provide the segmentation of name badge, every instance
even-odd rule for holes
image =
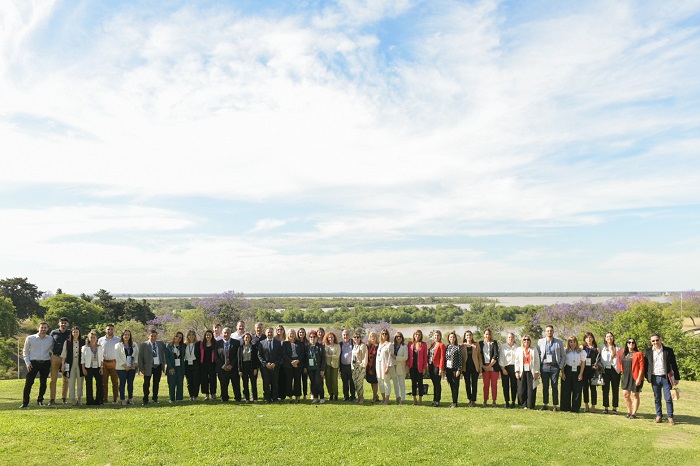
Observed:
[[[578,372],[578,367],[576,366],[569,366],[571,367],[571,371],[575,373]]]
[[[132,365],[132,356],[127,356],[126,359],[126,366],[129,367]]]
[[[188,365],[193,365],[194,360],[187,360]]]
[[[545,358],[545,363],[550,364],[553,362],[553,358],[551,354],[547,354]]]
[[[530,365],[528,364],[524,364],[523,371],[526,372],[530,371]]]
[[[591,366],[591,358],[586,358],[586,366]]]
[[[159,357],[154,357],[153,361],[153,365],[156,366],[160,365],[160,362]]]
[[[491,360],[491,359],[489,355],[485,355],[484,359],[484,363],[487,364],[489,364]]]
[[[447,360],[446,362],[446,366],[448,369],[452,369],[453,367],[453,361],[451,360]]]
[[[315,363],[313,358],[309,358],[309,366],[315,366]]]
[[[97,369],[99,366],[98,367],[98,363],[97,361],[93,361],[92,363],[92,367],[93,369]]]
[[[70,372],[70,365],[69,363],[65,363],[64,371],[66,372]]]
[[[180,359],[175,359],[175,367],[180,367]]]

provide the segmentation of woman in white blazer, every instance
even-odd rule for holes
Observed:
[[[87,401],[87,405],[101,405],[103,402],[103,385],[102,380],[103,368],[103,354],[104,350],[103,346],[98,345],[98,338],[95,331],[91,331],[88,335],[87,342],[82,349],[82,371],[85,378]],[[96,386],[96,397],[93,396],[93,378]]]
[[[525,335],[522,339],[522,347],[516,351],[515,367],[515,371],[518,382],[518,395],[519,403],[524,406],[524,409],[534,409],[536,396],[536,388],[535,383],[538,383],[540,375],[540,363],[539,352],[535,349],[531,348],[531,339],[529,335]]]
[[[395,376],[394,359],[391,357],[393,353],[393,346],[390,341],[389,332],[387,329],[383,329],[380,334],[380,342],[377,350],[376,361],[376,368],[380,392],[382,395],[382,404],[389,405],[389,398],[391,390],[391,381]]]
[[[397,403],[402,404],[404,403],[406,395],[406,386],[405,382],[407,371],[406,363],[408,359],[408,348],[404,342],[404,338],[402,332],[396,332],[394,338],[393,352],[391,356],[394,363],[394,373],[393,377],[394,389]]]
[[[115,345],[116,357],[116,368],[119,379],[119,393],[122,406],[127,404],[125,397],[125,387],[128,392],[128,404],[133,405],[133,381],[135,376],[138,363],[138,346],[132,339],[130,330],[125,330],[121,336],[120,342]]]
[[[615,344],[615,337],[612,332],[608,332],[605,337],[605,344],[601,346],[599,351],[600,357],[600,362],[603,366],[604,370],[604,386],[602,387],[603,397],[604,414],[609,414],[610,399],[609,392],[612,385],[612,414],[617,414],[617,409],[619,401],[620,375],[618,371],[618,356],[621,352],[621,348]]]

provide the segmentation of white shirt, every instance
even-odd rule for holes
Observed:
[[[515,364],[516,355],[518,347],[515,343],[513,346],[509,346],[507,343],[505,343],[499,347],[499,362],[502,367]]]
[[[618,349],[616,346],[613,351],[610,351],[606,345],[600,347],[601,361],[605,369],[616,368],[617,360],[617,355]]]
[[[585,362],[586,358],[586,353],[583,351],[570,351],[566,353],[565,360],[565,364],[574,368],[578,371],[580,368],[581,362]]]
[[[231,338],[233,338],[237,340],[241,343],[241,347],[243,344],[243,335],[245,334],[240,334],[237,332],[236,332],[231,335]]]
[[[116,344],[120,342],[120,338],[115,335],[110,339],[105,336],[101,337],[98,341],[98,345],[103,346],[103,352],[104,360],[116,360],[116,352],[115,350]]]
[[[663,352],[663,346],[657,351],[653,346],[652,348],[653,358],[653,375],[658,376],[666,376],[664,365]]]
[[[185,360],[188,365],[194,364],[187,361],[193,361],[196,359],[195,348],[195,343],[187,343],[187,345],[185,351]]]
[[[43,337],[45,338],[40,338],[39,333],[27,337],[24,344],[23,353],[25,363],[28,367],[31,363],[30,361],[47,361],[51,359],[51,357],[54,341],[48,334]]]

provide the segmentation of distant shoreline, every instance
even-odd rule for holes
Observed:
[[[318,293],[242,293],[247,299],[266,298],[316,298],[320,299],[333,298],[362,298],[366,299],[383,298],[430,297],[456,298],[461,297],[504,298],[513,297],[522,298],[535,297],[553,298],[560,297],[564,298],[591,297],[631,297],[635,296],[660,297],[681,293],[681,291],[622,291],[618,292],[604,291],[587,292],[583,291],[574,291],[570,292],[434,292],[382,292],[352,293],[348,292]],[[111,293],[114,298],[145,298],[156,299],[179,298],[203,298],[215,296],[221,293]]]

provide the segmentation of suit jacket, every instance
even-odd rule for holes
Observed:
[[[489,356],[491,362],[495,361],[491,369],[500,373],[501,368],[498,362],[499,352],[499,348],[497,342],[491,341]],[[484,352],[484,341],[480,341],[479,344],[482,360],[482,372],[488,364],[485,362],[487,358]]]
[[[631,376],[636,380],[643,375],[645,366],[645,355],[640,351],[635,351],[632,355],[632,370]],[[618,354],[618,372],[623,374],[623,368],[624,350],[620,350],[622,351]]]
[[[419,373],[424,373],[427,367],[428,353],[427,342],[420,342],[418,346],[418,359],[416,362],[414,359],[414,355],[413,340],[407,344],[408,350],[408,354],[407,367],[410,369],[414,367],[414,364],[416,364],[416,368]]]
[[[152,376],[152,372],[154,364],[152,348],[149,340],[139,345],[138,360],[138,366],[143,375],[148,377]],[[165,370],[165,358],[166,346],[164,342],[158,339],[155,343],[156,345],[160,362],[160,369],[163,373]]]
[[[116,370],[132,370],[126,367],[127,358],[124,343],[120,342],[115,345],[116,361]],[[135,343],[132,347],[133,348],[132,357],[132,365],[134,364],[138,365],[138,356],[139,354],[138,347]]]
[[[175,369],[178,367],[175,361],[179,359],[179,367],[184,371],[185,363],[184,358],[186,347],[187,346],[181,343],[178,345],[179,351],[179,356],[176,355],[176,347],[172,343],[166,344],[165,358],[166,366],[167,364],[166,370]]]
[[[240,341],[229,337],[228,362],[232,367],[232,371],[238,376],[239,369],[238,362],[238,350],[240,346]],[[225,342],[223,339],[216,342],[215,363],[217,373],[218,372],[225,372],[223,368],[226,362]]]
[[[251,363],[253,371],[260,368],[260,362],[258,356],[258,349],[257,345],[251,344]],[[238,349],[238,364],[239,372],[243,370],[243,353],[244,345],[241,345]]]
[[[279,340],[273,338],[272,343],[272,349],[269,348],[269,344],[267,339],[261,340],[258,344],[258,357],[262,367],[265,367],[267,363],[274,363],[277,369],[280,365],[283,359],[282,352],[282,346]]]
[[[563,342],[559,339],[553,337],[552,344],[552,350],[554,361],[561,370],[565,363],[564,361],[566,353],[566,348]],[[538,344],[537,348],[539,352],[540,361],[544,361],[546,354],[547,337],[538,340]]]
[[[530,370],[533,375],[540,373],[540,358],[539,351],[535,348],[529,348],[530,358]],[[524,369],[524,362],[525,348],[520,346],[516,353],[516,359],[514,369],[517,373],[522,373]]]
[[[474,364],[477,373],[481,373],[482,367],[482,360],[481,349],[477,342],[471,343],[472,349],[471,359]],[[467,362],[470,357],[468,353],[468,348],[466,343],[461,343],[462,356],[462,372],[466,373],[467,367]]]
[[[674,351],[670,348],[662,345],[664,368],[665,375],[673,371],[674,380],[680,380],[680,376]],[[645,355],[646,378],[649,383],[651,383],[653,375],[653,347],[646,350]]]
[[[310,345],[306,350],[306,355],[304,364],[304,368],[308,370],[312,370],[313,369],[309,369],[309,360],[311,357],[312,346],[316,348],[315,354],[316,364],[316,368],[313,370],[317,370],[322,372],[326,370],[326,365],[325,348],[322,343],[316,343],[316,345]]]
[[[396,371],[397,376],[405,378],[407,372],[406,367],[407,367],[408,353],[408,349],[407,345],[403,344],[399,347],[398,352],[396,352],[394,344],[392,342],[392,351],[394,351],[396,355],[395,363]]]
[[[283,363],[283,367],[291,369],[293,368],[292,363],[293,358],[292,353],[292,344],[296,349],[297,359],[299,363],[298,367],[302,369],[305,367],[304,362],[307,358],[306,357],[305,347],[303,343],[297,340],[293,344],[289,341],[283,342],[282,347]]]
[[[431,348],[434,347],[433,358],[433,366],[441,370],[445,370],[445,357],[446,345],[441,342],[434,342]]]

